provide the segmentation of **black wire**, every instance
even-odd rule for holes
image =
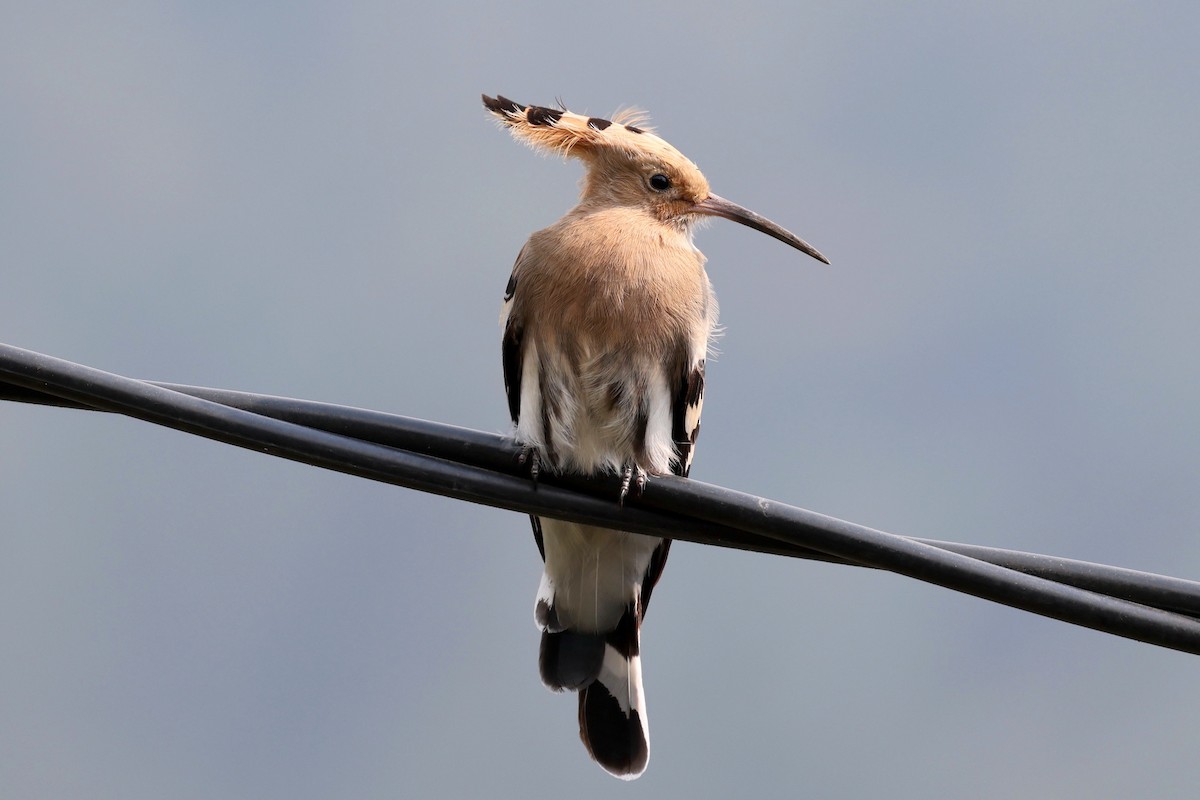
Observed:
[[[517,474],[517,450],[510,438],[486,432],[373,411],[323,403],[243,392],[155,382],[158,386],[295,424],[500,472]],[[984,546],[916,538],[923,543],[1047,579],[1163,609],[1200,616],[1200,583],[1088,562]],[[807,548],[742,532],[725,532],[722,538],[705,538],[705,543],[746,550],[850,564],[855,562]],[[83,408],[90,406],[11,384],[0,384],[0,399]],[[667,496],[643,500],[653,507],[687,517],[693,510]],[[558,480],[580,491],[597,495],[597,482],[566,477]]]
[[[334,470],[492,506],[710,544],[880,568],[1060,620],[1186,652],[1200,654],[1200,622],[1186,614],[1200,614],[1200,583],[1107,566],[979,546],[905,538],[697,481],[669,477],[653,478],[643,495],[622,508],[615,503],[617,479],[549,478],[536,488],[520,472],[513,443],[505,437],[359,409],[237,392],[139,381],[0,344],[0,399],[112,411],[243,447]]]
[[[314,428],[492,470],[520,474],[516,459],[518,451],[510,438],[496,434],[384,413],[323,403],[240,392],[174,384],[157,384],[186,394]],[[1194,616],[1200,616],[1200,583],[1105,565],[984,546],[916,538],[923,543],[1019,571],[1104,594]],[[848,564],[857,563],[805,547],[740,532],[731,539],[705,542],[733,548]],[[691,517],[694,510],[687,502],[674,502],[679,496],[670,492],[664,497],[647,496],[642,503],[679,516]],[[571,488],[603,498],[612,496],[611,486],[597,486],[597,481],[566,477],[558,480]]]

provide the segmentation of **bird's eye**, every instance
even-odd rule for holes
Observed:
[[[665,192],[671,188],[671,180],[665,175],[660,173],[656,173],[649,178],[649,184],[650,188],[657,192]]]

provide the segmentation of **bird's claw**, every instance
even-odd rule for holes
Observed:
[[[518,457],[518,463],[522,465],[529,463],[530,476],[535,490],[537,489],[540,474],[541,458],[538,451],[535,447],[525,446]]]
[[[619,498],[619,505],[623,507],[626,497],[630,494],[631,488],[634,497],[640,496],[644,490],[647,480],[647,473],[640,466],[628,465],[623,469]]]

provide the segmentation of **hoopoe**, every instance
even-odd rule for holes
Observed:
[[[775,223],[714,194],[697,166],[643,124],[639,114],[623,113],[610,120],[483,96],[484,106],[518,139],[540,150],[579,158],[586,166],[579,204],[552,226],[534,233],[520,252],[507,285],[501,313],[503,368],[509,411],[535,481],[540,468],[590,475],[614,472],[622,476],[620,499],[643,488],[647,475],[688,474],[700,423],[706,354],[717,323],[717,303],[691,232],[701,216],[723,217],[768,234],[827,264],[824,255]],[[532,516],[533,533],[545,565],[535,604],[535,622],[542,631],[539,662],[542,681],[553,691],[577,690],[580,737],[593,758],[612,775],[631,780],[645,771],[649,752],[638,630],[668,555],[670,540]]]

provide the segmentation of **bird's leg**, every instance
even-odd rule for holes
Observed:
[[[526,445],[522,447],[521,451],[518,457],[518,463],[522,465],[529,463],[530,475],[535,490],[537,489],[540,472],[541,457],[536,447]]]
[[[626,498],[629,494],[632,487],[634,497],[640,496],[644,490],[647,480],[647,473],[640,466],[632,465],[626,465],[623,471],[619,499],[619,505],[623,506]]]

